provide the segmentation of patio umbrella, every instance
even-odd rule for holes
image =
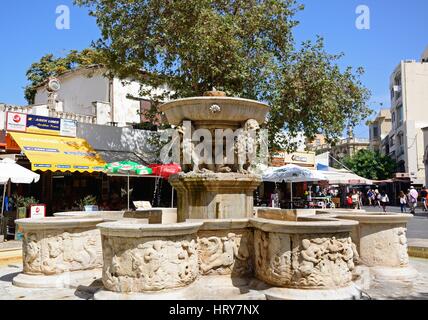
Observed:
[[[262,177],[263,181],[270,182],[280,183],[281,182],[286,182],[290,183],[291,189],[291,209],[293,206],[292,202],[293,200],[292,184],[299,182],[311,182],[327,180],[327,177],[323,173],[319,171],[306,168],[291,164],[276,168],[268,168],[265,173]]]
[[[129,212],[130,198],[129,190],[130,180],[130,176],[138,176],[149,175],[153,173],[153,170],[150,168],[135,162],[129,161],[123,161],[119,162],[115,162],[107,164],[104,169],[104,172],[110,175],[120,175],[127,176],[127,208]]]
[[[173,163],[169,164],[153,164],[148,166],[153,170],[153,174],[154,174],[167,180],[170,176],[178,173],[181,172],[181,166],[178,164]]]
[[[40,178],[40,175],[19,165],[14,161],[10,159],[5,159],[0,162],[0,183],[4,185],[2,205],[1,213],[1,217],[3,217],[4,209],[4,205],[6,190],[7,185],[9,181],[13,183],[20,184],[30,184],[34,182],[38,182]]]

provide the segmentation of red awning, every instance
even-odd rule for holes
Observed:
[[[150,167],[153,171],[153,175],[159,176],[167,180],[170,176],[178,173],[181,172],[181,166],[177,164],[173,163],[171,164],[154,164],[147,166]]]

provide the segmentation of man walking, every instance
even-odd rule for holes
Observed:
[[[409,203],[410,209],[412,214],[415,214],[415,210],[417,205],[418,197],[419,195],[416,189],[412,186],[410,188],[409,196],[410,200]]]
[[[427,204],[427,193],[428,193],[426,188],[425,185],[422,189],[420,194],[421,198],[422,208],[424,212],[426,212],[428,211]]]

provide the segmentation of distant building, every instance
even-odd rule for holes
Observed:
[[[109,78],[104,75],[106,70],[99,67],[93,66],[67,72],[58,77],[61,87],[55,94],[53,101],[45,84],[37,88],[34,105],[26,106],[12,106],[0,103],[0,130],[4,129],[5,115],[7,111],[74,120],[78,122],[123,127],[148,122],[142,113],[151,107],[150,99],[140,94],[140,83],[131,79],[123,80],[116,78]],[[159,94],[164,89],[160,88],[154,91]]]
[[[392,128],[392,122],[390,109],[381,109],[374,120],[369,123],[369,149],[373,151],[382,153],[382,140],[387,137]]]
[[[318,155],[329,152],[329,156],[330,166],[335,166],[338,164],[337,161],[341,161],[348,156],[351,157],[359,151],[359,150],[368,149],[369,145],[369,140],[367,139],[355,138],[352,132],[349,132],[347,138],[343,138],[336,142],[329,144],[324,141],[324,144],[318,145],[310,145],[311,150],[315,152]]]
[[[392,128],[388,136],[388,141],[384,141],[385,152],[395,159],[398,165],[398,175],[401,177],[409,177],[414,184],[425,184],[424,143],[422,128],[428,127],[428,48],[424,53],[420,62],[412,60],[401,61],[392,74],[390,79]]]
[[[425,128],[422,128],[424,140],[424,153],[423,160],[424,158],[425,176],[425,186],[428,186],[428,127],[423,127]]]
[[[319,147],[323,145],[326,145],[326,141],[325,136],[321,134],[317,134],[313,140],[306,139],[306,149],[309,151],[314,151]]]

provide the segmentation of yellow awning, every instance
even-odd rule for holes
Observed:
[[[21,133],[10,132],[12,137],[20,147],[32,164],[32,170],[71,172],[87,172],[102,171],[106,163],[104,161],[101,156],[97,154],[85,139],[52,136],[35,134]]]

